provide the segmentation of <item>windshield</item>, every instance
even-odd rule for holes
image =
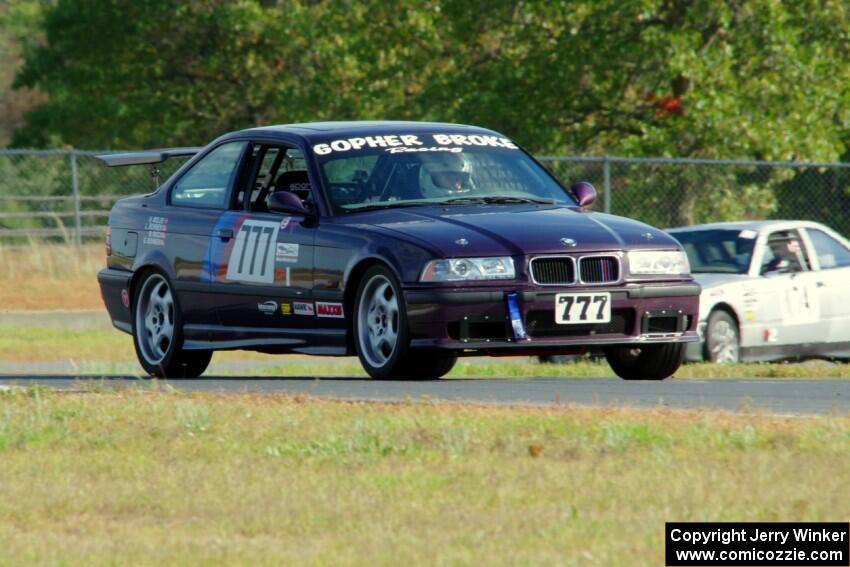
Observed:
[[[747,273],[752,255],[757,234],[755,230],[735,230],[721,229],[715,230],[678,231],[671,234],[684,246],[690,264],[692,273],[729,273],[742,274]]]
[[[312,146],[318,160],[326,192],[336,214],[369,209],[437,204],[454,205],[483,203],[494,204],[538,203],[557,203],[576,205],[574,201],[552,177],[507,138],[486,135],[420,134],[404,134],[342,139]]]

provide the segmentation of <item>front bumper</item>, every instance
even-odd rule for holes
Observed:
[[[516,289],[521,316],[528,334],[528,339],[518,340],[514,335],[508,314],[506,294],[514,290],[486,288],[433,289],[411,288],[405,290],[409,325],[413,347],[445,349],[460,351],[520,351],[551,352],[616,345],[699,341],[697,327],[700,287],[697,283],[657,285],[634,284],[606,287],[578,288]],[[555,296],[558,292],[610,292],[612,304],[611,323],[583,325],[556,325],[554,316]]]

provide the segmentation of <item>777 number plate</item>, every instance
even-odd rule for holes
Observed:
[[[610,293],[560,293],[555,295],[555,320],[557,324],[586,324],[607,323],[611,321]]]

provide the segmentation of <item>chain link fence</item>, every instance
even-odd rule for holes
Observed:
[[[641,220],[657,227],[672,227],[699,223],[751,219],[803,219],[821,222],[850,237],[850,163],[824,163],[605,157],[544,157],[537,158],[566,185],[581,180],[591,181],[601,192],[594,209]],[[87,237],[102,237],[111,205],[119,198],[150,192],[154,186],[149,167],[108,168],[94,157],[98,152],[59,150],[0,150],[0,238],[7,240],[40,237],[79,241]],[[185,160],[173,159],[159,165],[162,179],[167,179]]]
[[[0,150],[0,238],[7,240],[38,238],[60,239],[69,242],[78,242],[87,237],[103,237],[109,212],[115,201],[126,196],[148,193],[155,189],[150,168],[142,167],[109,168],[94,157],[102,152],[69,150]],[[186,159],[173,159],[158,165],[164,180],[183,164]]]
[[[564,184],[586,179],[596,185],[601,195],[593,209],[636,219],[664,228],[723,221],[776,219],[817,221],[832,227],[846,236],[850,236],[850,163],[769,162],[765,161],[601,157],[538,157]]]

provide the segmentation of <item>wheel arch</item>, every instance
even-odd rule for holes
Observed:
[[[709,310],[705,320],[707,324],[711,316],[715,311],[723,311],[729,314],[733,319],[740,332],[741,323],[740,318],[737,313],[735,309],[729,303],[725,302],[718,302],[712,306]]]
[[[128,292],[131,299],[131,310],[134,305],[139,284],[143,281],[148,274],[157,273],[165,277],[169,285],[173,289],[173,279],[166,269],[165,271],[160,264],[153,263],[144,264],[135,269],[130,279]]]

